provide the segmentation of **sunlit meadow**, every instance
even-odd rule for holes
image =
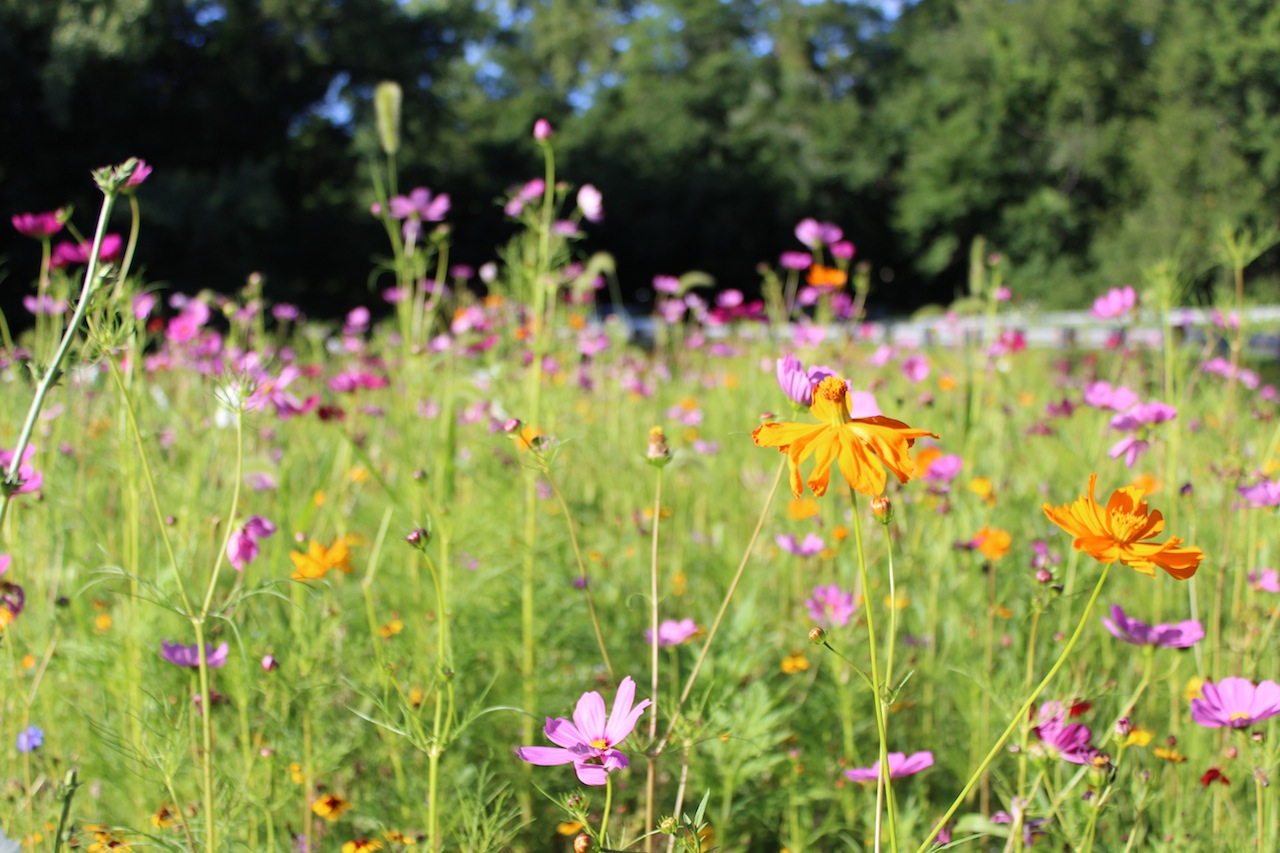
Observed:
[[[608,208],[593,187],[559,182],[551,125],[533,128],[547,171],[500,198],[520,232],[478,270],[450,263],[447,194],[396,185],[396,91],[380,90],[382,148],[370,213],[387,227],[387,256],[376,260],[366,304],[338,322],[311,322],[256,275],[231,296],[157,291],[131,271],[149,183],[165,179],[137,160],[96,172],[105,210],[14,216],[13,225],[31,238],[24,317],[5,324],[0,661],[9,675],[0,702],[1,850],[509,851],[1275,850],[1280,829],[1274,794],[1276,685],[1278,439],[1273,365],[1249,361],[1244,288],[1248,263],[1267,246],[1245,231],[1221,236],[1230,299],[1193,328],[1186,283],[1172,264],[1085,307],[1109,339],[1104,349],[1026,346],[1030,308],[1004,285],[1004,258],[975,246],[969,293],[934,321],[927,342],[899,342],[863,319],[871,276],[836,223],[799,223],[793,250],[764,267],[758,302],[683,270],[653,282],[656,315],[639,338],[614,314],[622,269],[576,247]]]

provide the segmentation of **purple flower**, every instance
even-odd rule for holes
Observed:
[[[40,239],[49,237],[61,230],[63,226],[61,219],[62,210],[48,211],[50,212],[16,214],[12,216],[11,221],[14,228],[23,236]]]
[[[1113,417],[1110,422],[1111,429],[1127,431],[1131,434],[1125,436],[1110,448],[1108,456],[1114,459],[1123,456],[1128,467],[1132,468],[1138,459],[1149,447],[1150,443],[1147,439],[1149,427],[1176,418],[1177,410],[1173,407],[1157,401],[1136,404],[1124,412]]]
[[[837,226],[831,223],[819,222],[812,218],[806,218],[795,226],[795,235],[800,242],[812,248],[816,248],[822,245],[831,245],[841,240],[843,236],[842,230]]]
[[[847,261],[852,259],[856,252],[856,247],[852,242],[845,240],[838,240],[831,243],[829,247],[832,256],[837,259]]]
[[[585,219],[590,222],[597,223],[603,221],[602,193],[591,184],[585,184],[579,190],[577,196],[578,207],[582,212]]]
[[[1137,395],[1128,388],[1121,386],[1112,387],[1110,383],[1100,381],[1091,383],[1085,387],[1083,395],[1083,403],[1095,408],[1122,411],[1134,406],[1138,401]]]
[[[32,725],[20,731],[16,740],[16,747],[19,753],[29,753],[43,745],[43,731],[36,726]]]
[[[807,270],[812,264],[812,257],[809,253],[797,251],[784,251],[779,258],[779,262],[782,267],[789,270],[802,271]]]
[[[1237,492],[1247,501],[1247,505],[1251,508],[1260,508],[1280,506],[1280,481],[1263,480],[1255,484],[1238,488]]]
[[[190,668],[199,668],[199,651],[197,645],[184,645],[171,643],[167,640],[162,640],[162,656],[168,661],[176,666]],[[228,643],[222,642],[211,653],[206,644],[206,652],[207,664],[209,668],[220,668],[225,665],[229,651]]]
[[[1113,636],[1124,642],[1136,645],[1148,645],[1167,648],[1188,648],[1204,638],[1205,633],[1200,621],[1188,620],[1177,623],[1149,625],[1136,619],[1127,616],[1120,605],[1112,605],[1111,616],[1102,618],[1103,625]]]
[[[414,188],[408,195],[396,195],[389,200],[389,211],[392,218],[400,220],[417,219],[428,221],[442,221],[450,209],[450,200],[448,194],[441,194],[433,197],[431,191],[425,187]]]
[[[700,629],[693,619],[687,618],[679,621],[673,620],[664,620],[659,624],[658,633],[658,646],[680,646],[698,634]],[[647,629],[644,636],[646,644],[652,644],[652,629]]]
[[[933,766],[934,760],[933,754],[927,750],[914,753],[909,757],[902,753],[888,753],[889,774],[890,780],[914,774]],[[880,762],[876,761],[870,768],[855,768],[845,771],[846,776],[852,781],[863,782],[874,782],[880,777]]]
[[[924,356],[918,355],[913,355],[903,360],[901,364],[901,368],[904,375],[911,383],[918,384],[928,377],[930,371],[930,367],[928,361]]]
[[[807,407],[812,405],[812,388],[824,378],[835,375],[834,371],[824,366],[815,366],[806,371],[799,359],[793,355],[789,354],[776,362],[776,373],[779,385],[788,398],[798,405]]]
[[[825,626],[840,627],[847,625],[855,610],[852,593],[843,591],[837,584],[817,586],[813,589],[812,597],[805,602],[810,618],[815,622]]]
[[[1088,727],[1083,724],[1064,725],[1065,717],[1065,710],[1060,702],[1047,702],[1039,708],[1039,723],[1033,730],[1049,753],[1068,762],[1076,764],[1087,764],[1099,752],[1089,744],[1092,734]]]
[[[67,301],[60,299],[56,299],[44,293],[38,296],[28,294],[23,297],[23,306],[30,313],[34,315],[57,316],[65,313],[67,306]]]
[[[585,692],[578,701],[571,721],[561,718],[547,718],[543,734],[557,746],[553,747],[530,746],[517,748],[516,754],[522,761],[541,766],[553,766],[572,763],[579,780],[584,784],[594,786],[604,785],[610,772],[630,766],[626,755],[615,748],[631,733],[650,700],[645,700],[633,706],[636,685],[632,677],[626,676],[618,687],[612,713],[606,718],[606,705],[600,694],[594,691]]]
[[[775,536],[776,543],[784,550],[791,554],[803,557],[817,556],[825,548],[825,544],[821,538],[815,534],[811,533],[806,536],[802,542],[798,542],[794,534],[779,534]]]
[[[275,525],[261,516],[251,516],[241,528],[233,533],[227,545],[227,558],[238,572],[258,557],[260,539],[270,537],[277,529]]]
[[[1245,728],[1280,713],[1280,685],[1270,680],[1263,681],[1256,686],[1247,679],[1239,677],[1227,677],[1215,683],[1207,680],[1202,687],[1202,697],[1191,700],[1191,712],[1193,721],[1202,726],[1212,728],[1228,727],[1233,728]]]
[[[1098,319],[1114,319],[1122,316],[1133,310],[1137,301],[1136,293],[1131,285],[1120,288],[1114,288],[1095,300],[1090,310],[1091,315]]]

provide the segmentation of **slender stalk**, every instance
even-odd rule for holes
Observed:
[[[542,472],[553,492],[565,518],[570,540],[571,548],[574,554],[580,576],[583,580],[590,618],[599,648],[610,680],[614,681],[614,670],[609,656],[595,605],[587,568],[584,561],[569,507],[558,484],[552,475],[549,466],[544,465]]]
[[[873,687],[873,706],[879,742],[879,771],[877,782],[874,849],[878,852],[881,848],[881,830],[885,792],[890,786],[887,741],[887,725],[883,698],[885,686],[881,679],[875,637],[874,615],[867,572],[859,506],[856,490],[849,488],[853,507],[853,526],[864,613],[867,619],[870,662],[870,676]],[[892,807],[889,808],[888,828],[891,849],[894,853],[898,850],[896,822]]]
[[[1017,726],[1022,723],[1034,702],[1057,674],[1080,639],[1109,573],[1112,564],[1105,564],[1075,630],[1052,667],[1014,715],[1009,724],[943,816],[918,849],[916,853],[925,853],[940,830],[951,819],[1000,751]]]
[[[681,714],[719,629],[737,587],[741,580],[782,479],[787,460],[785,458],[780,461],[774,481],[764,504],[756,525],[744,551],[743,556],[717,613],[707,634],[707,638],[691,672],[685,683],[665,733],[657,744],[651,749],[654,755],[660,755],[672,736]]]
[[[650,642],[651,662],[651,701],[654,705],[649,710],[649,743],[653,743],[657,736],[659,688],[659,609],[658,605],[659,585],[659,565],[658,561],[659,535],[662,501],[663,468],[657,466],[651,544],[650,600],[651,632]],[[645,851],[653,852],[655,839],[652,834],[654,826],[654,803],[656,783],[656,770],[657,754],[647,753],[646,801],[644,830],[646,834]]]
[[[80,295],[73,315],[64,332],[62,339],[37,387],[19,435],[8,470],[4,472],[4,488],[0,490],[0,526],[4,523],[12,498],[9,487],[16,487],[18,474],[23,454],[27,448],[38,417],[48,393],[61,374],[61,366],[86,315],[90,296],[96,280],[98,265],[98,259],[110,214],[117,196],[114,190],[104,190],[104,196]]]
[[[54,840],[53,853],[60,853],[63,846],[63,840],[67,833],[67,828],[74,795],[79,786],[77,779],[77,772],[74,768],[66,772],[61,789],[62,806],[57,830]]]
[[[612,780],[611,776],[606,775],[606,787],[605,802],[599,834],[600,842],[602,845],[607,844],[607,832],[612,805],[613,791]]]

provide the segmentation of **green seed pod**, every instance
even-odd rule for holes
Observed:
[[[383,81],[376,87],[374,100],[377,126],[381,146],[387,155],[394,155],[399,148],[402,98],[402,90],[399,84],[393,81]]]

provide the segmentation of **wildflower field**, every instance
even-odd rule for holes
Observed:
[[[574,244],[606,211],[599,192],[557,182],[552,129],[535,128],[547,173],[502,197],[521,232],[478,271],[449,266],[448,195],[397,188],[394,168],[379,169],[373,210],[389,237],[365,303],[337,322],[310,321],[255,276],[233,296],[159,291],[131,272],[151,171],[140,160],[97,171],[104,213],[16,215],[13,226],[33,237],[27,317],[4,326],[2,642],[0,850],[590,851],[1277,850],[1276,753],[1280,431],[1273,365],[1248,363],[1242,283],[1260,244],[1248,233],[1223,236],[1224,272],[1240,285],[1201,345],[1189,345],[1179,319],[1188,288],[1173,266],[1100,297],[1091,310],[1113,333],[1107,350],[1027,349],[997,255],[975,250],[970,293],[938,319],[932,345],[896,345],[862,320],[871,282],[837,224],[800,222],[793,251],[763,267],[759,301],[682,270],[657,280],[653,339],[635,341],[609,309],[621,270]],[[956,334],[956,315],[983,317],[983,336]],[[1140,316],[1159,333],[1131,334]]]

